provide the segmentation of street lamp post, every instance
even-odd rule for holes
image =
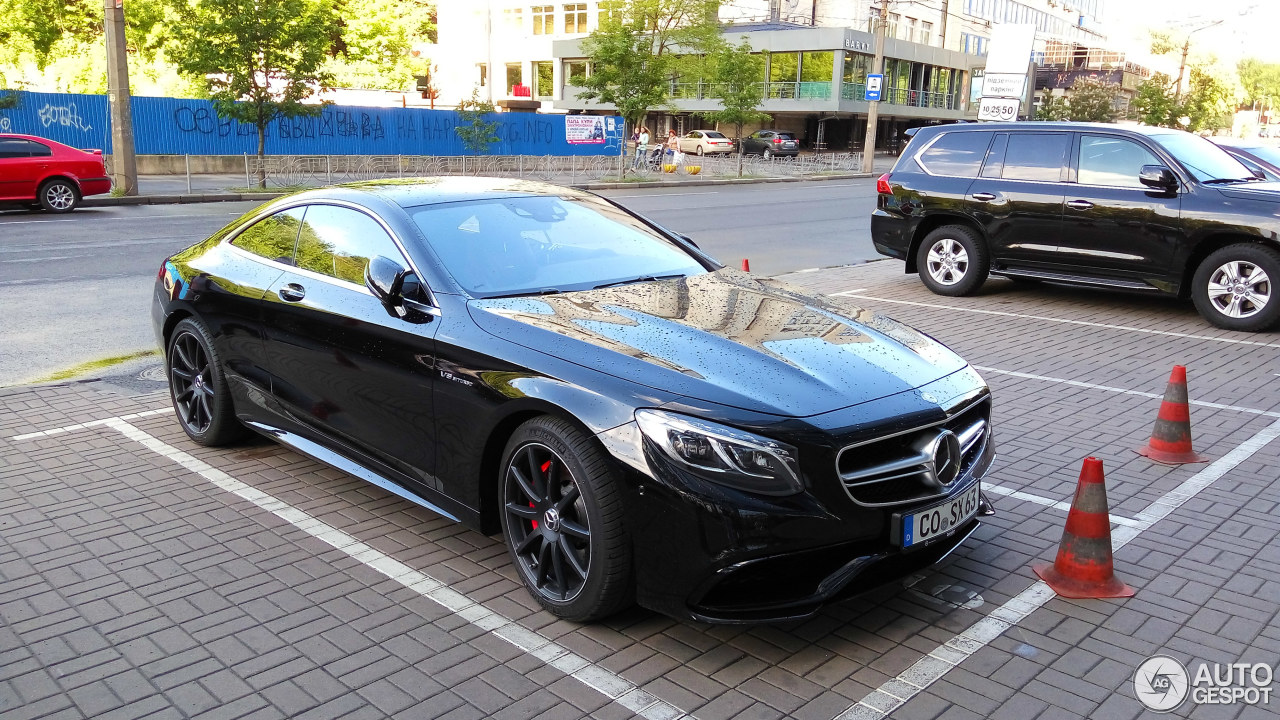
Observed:
[[[876,144],[879,100],[869,101],[866,132],[864,140],[862,163],[862,172],[869,173],[873,172],[874,156]],[[883,74],[885,35],[888,17],[888,10],[889,0],[880,0],[881,4],[879,16],[876,21],[875,36],[875,52],[871,74]],[[887,89],[882,81],[881,90],[882,94]]]
[[[1188,53],[1190,48],[1191,36],[1195,33],[1221,24],[1224,20],[1217,20],[1210,23],[1194,29],[1188,32],[1182,48],[1180,66],[1177,81],[1175,96],[1175,103],[1181,100],[1182,87]]]

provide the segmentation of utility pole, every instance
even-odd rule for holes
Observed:
[[[1182,86],[1186,66],[1186,62],[1190,47],[1191,37],[1194,33],[1222,24],[1223,20],[1218,20],[1194,29],[1187,34],[1182,50],[1180,65],[1175,94],[1175,103],[1181,101]]]
[[[136,159],[134,146],[123,0],[104,0],[104,22],[108,64],[107,68],[108,92],[112,138],[113,177],[115,182],[115,188],[123,191],[125,195],[138,195]]]
[[[862,161],[862,172],[869,173],[873,172],[874,155],[876,144],[879,101],[869,101],[867,124]],[[875,52],[871,74],[883,74],[885,35],[887,25],[889,0],[880,0],[881,4],[879,16],[876,22],[875,35],[876,33]],[[881,94],[887,91],[887,83],[881,83]]]

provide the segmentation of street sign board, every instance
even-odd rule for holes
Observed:
[[[864,99],[867,101],[879,101],[881,98],[881,91],[883,80],[883,74],[871,74],[867,76]]]
[[[982,97],[1005,98],[1015,98],[1019,99],[1023,97],[1026,80],[1026,74],[1008,73],[993,73],[989,72],[983,76]]]
[[[1020,99],[982,97],[980,101],[977,118],[980,121],[990,121],[1009,122],[1016,121],[1021,103]]]

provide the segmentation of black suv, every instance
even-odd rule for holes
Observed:
[[[919,272],[923,283],[935,293],[954,296],[974,294],[991,273],[1017,279],[1061,282],[1190,296],[1203,317],[1220,328],[1261,331],[1280,322],[1280,295],[1272,284],[1280,278],[1280,183],[1267,183],[1210,141],[1179,130],[1094,124],[1033,122],[922,127],[890,173],[877,180],[878,203],[871,222],[872,238],[879,253],[906,260],[906,273]]]

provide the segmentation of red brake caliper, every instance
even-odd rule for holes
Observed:
[[[553,461],[548,460],[542,464],[541,468],[540,468],[543,473],[547,473]],[[533,519],[532,524],[532,528],[536,530],[538,527],[538,521]],[[535,504],[533,502],[529,502],[529,507],[534,508]]]

